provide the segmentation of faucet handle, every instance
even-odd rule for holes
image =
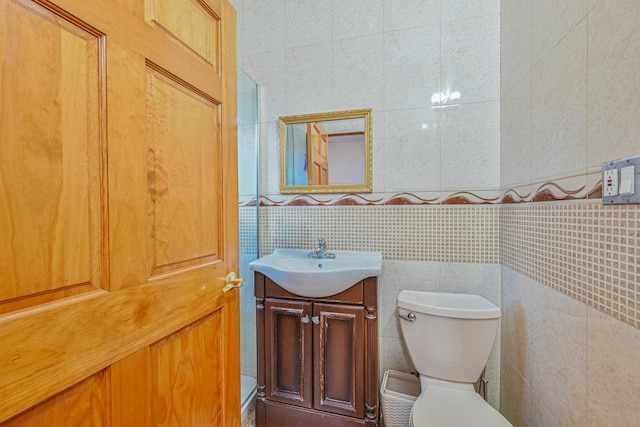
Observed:
[[[322,249],[326,248],[326,242],[324,238],[319,238],[318,241],[318,247]]]

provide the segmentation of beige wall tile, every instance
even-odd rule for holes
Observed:
[[[480,17],[490,15],[496,15],[500,13],[500,1],[498,0],[483,1],[467,0],[458,0],[454,1],[449,1],[441,2],[441,14],[443,21],[458,20],[464,20],[476,17]]]
[[[390,143],[384,146],[384,155],[379,161],[384,164],[384,188],[385,192],[404,191],[440,191],[441,186],[440,175],[441,154],[440,137],[440,109],[422,108],[412,110],[390,111],[385,114],[384,129],[385,139]]]
[[[441,109],[441,157],[442,167],[440,171],[442,190],[466,190],[489,189],[499,187],[500,175],[500,137],[499,133],[500,125],[500,107],[499,102],[484,102],[486,103],[463,104]]]
[[[284,22],[286,29],[286,48],[314,45],[318,43],[331,41],[332,37],[332,7],[331,2],[320,2],[313,0],[286,1],[286,11]]]
[[[531,293],[532,304],[531,341],[532,345],[529,354],[532,361],[531,375],[529,381],[532,385],[535,399],[540,399],[563,425],[572,426],[586,426],[586,386],[587,352],[586,306],[541,284],[534,284]]]
[[[439,288],[439,263],[432,262],[406,261],[384,260],[382,276],[379,280],[380,286],[379,301],[382,305],[379,323],[380,335],[390,337],[401,338],[400,321],[396,315],[397,297],[401,290],[412,290],[432,292],[437,292]]]
[[[360,37],[356,39],[346,39],[338,40],[333,43],[333,55],[331,64],[332,81],[331,88],[324,88],[332,91],[332,103],[331,110],[345,110],[369,108],[380,112],[383,108],[383,62],[379,60],[383,55],[383,34],[374,34],[373,35]]]
[[[502,15],[514,12],[525,10],[531,10],[532,6],[532,0],[512,0],[508,1],[501,1],[500,3],[501,13]]]
[[[385,32],[394,31],[401,29],[412,28],[440,22],[440,0],[384,0],[384,28]]]
[[[503,37],[500,42],[501,90],[501,95],[502,99],[515,87],[518,82],[530,75],[532,67],[531,58],[531,8],[529,7],[508,12],[502,12],[500,21],[501,31],[509,35],[509,37]],[[513,2],[500,2],[504,4]]]
[[[533,180],[537,181],[586,172],[586,97],[587,91],[586,68],[586,34],[587,28],[585,20],[571,30],[540,62],[534,65],[532,83],[532,162]]]
[[[587,13],[587,0],[534,0],[531,2],[532,8],[532,56],[534,66],[566,36],[578,23],[584,19]]]
[[[245,1],[243,5],[241,18],[244,44],[243,49],[243,54],[248,55],[274,51],[282,49],[285,45],[285,39],[286,29],[284,25],[264,25],[268,23],[280,22],[285,15],[285,8],[286,2],[273,2],[261,0],[262,1]]]
[[[597,167],[607,161],[639,155],[640,128],[635,124],[640,116],[640,89],[637,72],[640,67],[640,38],[638,34],[638,23],[640,19],[640,4],[635,0],[601,1],[589,14],[588,29],[588,150],[589,167]]]
[[[441,44],[440,25],[436,23],[397,31],[388,32],[384,33],[384,105],[385,111],[416,109],[423,109],[432,106],[431,99],[432,95],[440,92],[440,54]],[[397,142],[385,142],[385,146],[396,146]]]
[[[531,426],[532,412],[532,390],[531,386],[512,364],[508,360],[503,357],[501,363],[500,412],[512,423],[514,427],[527,427]]]
[[[640,352],[640,334],[639,330],[601,313],[593,309],[589,309],[588,314],[588,404],[588,426],[637,426],[640,419],[640,367],[638,363]]]
[[[348,38],[358,37],[372,34],[382,32],[383,28],[383,0],[366,0],[352,1],[332,0],[332,28],[334,40]]]
[[[540,398],[534,398],[532,401],[532,416],[531,427],[563,427],[563,425],[557,420],[553,414]]]
[[[261,191],[274,193],[279,192],[280,185],[279,164],[279,149],[278,122],[260,123],[259,154],[259,161],[261,166],[259,170]],[[272,165],[272,167],[263,167],[263,165]]]
[[[501,143],[500,152],[500,184],[502,189],[507,190],[516,186],[532,182],[532,95],[531,72],[527,71],[523,74],[517,74],[520,80],[512,90],[507,93],[503,92],[503,97],[500,104],[501,110],[500,114],[501,130],[500,139]]]
[[[530,336],[532,328],[531,307],[531,300],[532,280],[506,267],[502,267],[502,306],[501,329],[501,344],[502,356],[508,360],[523,376],[530,377],[532,361],[530,357],[532,336]]]
[[[279,116],[285,115],[286,107],[286,51],[283,49],[276,51],[251,55],[244,56],[244,66],[247,70],[251,70],[251,78],[260,83],[259,84],[260,95],[262,104],[259,108],[259,119],[262,123],[267,122],[277,122]],[[267,98],[269,101],[265,102]]]
[[[286,111],[279,115],[293,115],[331,111],[333,102],[332,60],[334,47],[331,41],[314,45],[312,49],[307,47],[302,47],[287,49],[286,54],[286,70],[287,74],[286,95]]]
[[[458,263],[452,262],[439,264],[440,274],[440,292],[461,293],[473,294],[482,296],[499,307],[502,305],[500,289],[501,277],[501,267],[497,264]]]
[[[441,27],[442,34],[441,85],[441,91],[459,91],[462,96],[454,103],[466,103],[496,101],[500,98],[500,34],[494,30],[500,27],[500,16],[496,14],[461,21],[442,22]]]
[[[393,370],[410,373],[411,372],[416,372],[405,344],[404,339],[391,337],[382,337],[383,347],[384,351],[382,361],[385,362],[379,364],[383,368],[382,372],[389,370]]]

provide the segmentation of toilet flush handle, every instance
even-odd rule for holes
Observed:
[[[412,312],[410,312],[406,315],[401,314],[398,310],[397,316],[401,318],[402,319],[411,322],[415,322],[416,318],[415,314]]]

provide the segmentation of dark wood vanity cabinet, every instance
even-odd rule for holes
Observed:
[[[340,294],[325,298],[311,299],[288,293],[262,274],[255,273],[255,289],[257,313],[258,369],[258,394],[256,404],[256,426],[378,426],[378,354],[377,331],[377,278],[365,279]]]

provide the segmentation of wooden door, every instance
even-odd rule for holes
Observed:
[[[365,348],[364,307],[330,304],[314,303],[314,323],[318,322],[314,332],[314,346],[316,357],[314,363],[314,408],[357,418],[364,418],[365,414]]]
[[[265,354],[266,366],[266,398],[270,400],[310,408],[313,404],[313,366],[312,361],[313,355],[312,322],[311,324],[312,308],[312,303],[273,299],[265,299],[265,328],[266,350]]]
[[[308,157],[308,181],[309,185],[328,185],[328,135],[321,123],[313,122],[307,124],[307,131],[308,145],[307,149]]]
[[[165,426],[231,426],[240,424],[238,290],[223,292],[224,277],[238,266],[235,12],[227,0],[0,0],[0,424],[62,426]]]

